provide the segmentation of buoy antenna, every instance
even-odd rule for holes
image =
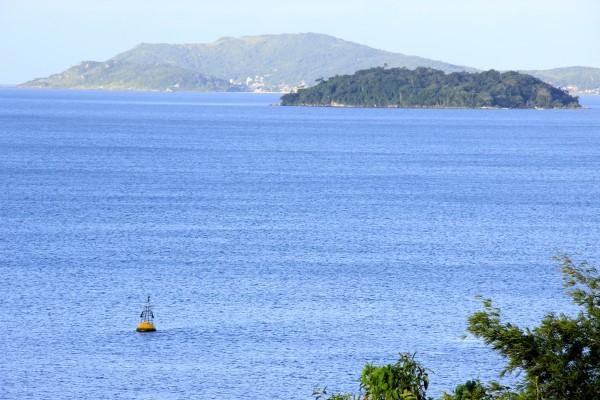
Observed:
[[[151,332],[156,330],[156,329],[153,323],[154,315],[151,309],[150,300],[150,294],[147,297],[147,302],[144,306],[143,310],[140,316],[140,322],[136,330],[139,332]]]

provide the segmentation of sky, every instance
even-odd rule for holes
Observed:
[[[93,0],[0,0],[0,84],[13,84],[59,72],[84,60],[103,61],[142,42],[183,43],[211,42],[221,37],[276,33],[314,32],[327,34],[381,49],[485,69],[541,69],[575,65],[600,67],[600,0],[257,0]]]

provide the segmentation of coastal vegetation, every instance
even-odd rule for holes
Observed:
[[[282,96],[281,104],[285,106],[383,107],[388,107],[499,108],[571,108],[580,107],[577,98],[532,76],[512,71],[503,73],[492,70],[479,73],[458,72],[446,74],[442,71],[429,68],[420,68],[414,69],[378,67],[359,71],[352,75],[342,75],[323,80],[315,86]]]
[[[514,374],[520,378],[513,387],[502,386],[496,382],[484,383],[478,380],[469,380],[442,395],[441,400],[600,400],[600,274],[597,269],[585,262],[576,265],[567,255],[555,258],[562,271],[564,287],[579,310],[575,315],[548,313],[535,328],[523,327],[503,320],[500,309],[494,307],[490,299],[483,299],[483,309],[469,316],[468,332],[481,339],[506,360],[506,365],[499,375]],[[416,359],[414,355],[403,353],[395,364],[376,366],[368,364],[363,369],[359,394],[328,394],[323,389],[314,393],[316,399],[341,400],[428,400],[429,373]]]

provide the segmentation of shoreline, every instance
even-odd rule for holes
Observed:
[[[147,93],[236,93],[259,94],[286,94],[289,92],[279,92],[275,91],[271,92],[263,91],[229,91],[207,90],[163,90],[147,89],[125,88],[88,87],[52,87],[30,86],[25,86],[18,84],[14,85],[0,85],[0,89],[5,88],[24,90],[53,90],[76,91],[93,91],[116,92]]]
[[[328,108],[351,108],[374,109],[444,109],[467,110],[536,110],[540,111],[545,110],[576,110],[583,109],[586,108],[582,106],[576,107],[552,107],[548,108],[538,107],[493,107],[489,106],[479,107],[440,106],[398,106],[394,105],[382,106],[353,105],[341,104],[282,104],[280,103],[273,106],[290,107]]]

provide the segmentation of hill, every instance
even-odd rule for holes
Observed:
[[[104,62],[84,62],[62,73],[26,82],[23,86],[35,87],[143,89],[148,90],[226,90],[231,87],[237,90],[288,90],[294,86],[312,85],[319,78],[351,73],[357,70],[386,64],[392,67],[415,68],[421,66],[431,67],[449,72],[473,69],[429,59],[384,51],[325,35],[312,33],[250,36],[238,38],[222,38],[209,44],[141,44]]]
[[[475,69],[420,57],[385,51],[322,34],[311,33],[250,36],[237,38],[225,37],[211,43],[181,44],[157,44],[143,43],[104,62],[86,61],[57,74],[27,82],[20,86],[29,87],[153,90],[163,91],[178,90],[219,91],[233,90],[256,91],[289,91],[295,88],[314,85],[317,79],[346,74],[351,74],[358,70],[381,66],[414,68],[427,67],[449,72],[469,71],[475,73]],[[574,92],[586,93],[590,90],[600,92],[600,68],[569,67],[551,70],[525,71],[553,85],[567,87]]]
[[[537,70],[523,71],[557,87],[567,88],[570,92],[582,94],[600,94],[600,68],[586,67],[574,66],[576,67],[568,67],[543,70]]]
[[[359,71],[352,75],[337,76],[321,82],[313,87],[300,90],[296,93],[285,94],[281,99],[281,105],[359,107],[406,107],[511,108],[574,108],[579,107],[578,99],[532,76],[516,72],[501,73],[493,70],[485,72],[475,73],[459,72],[446,74],[442,71],[428,68],[418,68],[414,70],[403,68],[386,69],[380,67]]]
[[[162,91],[175,90],[189,90],[222,91],[230,90],[234,88],[228,81],[203,75],[174,65],[160,64],[142,66],[132,63],[111,60],[106,62],[86,61],[63,72],[46,78],[37,79],[26,83],[24,86],[45,88],[102,89],[123,90],[158,90]]]

